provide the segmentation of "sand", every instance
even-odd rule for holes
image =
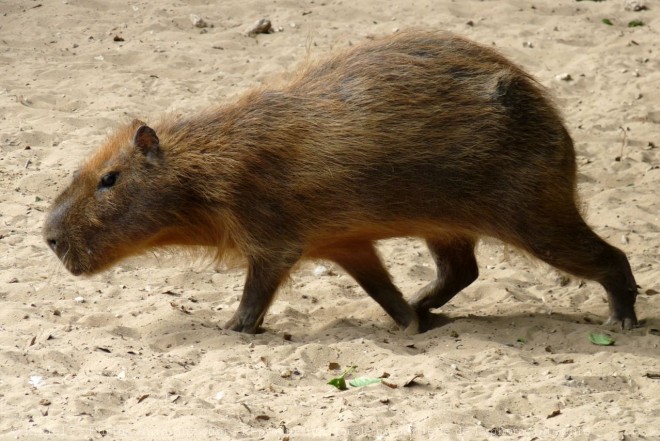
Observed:
[[[660,363],[660,109],[660,5],[649,1],[648,11],[625,11],[623,1],[367,1],[136,1],[60,0],[49,2],[5,0],[0,4],[0,293],[0,439],[51,440],[114,439],[377,440],[660,440]],[[450,30],[497,48],[533,74],[555,94],[576,144],[580,169],[580,191],[588,221],[598,233],[628,254],[641,291],[636,304],[642,326],[630,332],[599,326],[608,313],[605,295],[599,284],[561,277],[556,271],[491,240],[479,246],[480,278],[441,310],[449,324],[417,336],[405,336],[353,280],[326,261],[305,263],[281,292],[265,321],[266,332],[252,337],[219,329],[237,307],[245,273],[174,254],[136,258],[92,278],[77,278],[67,273],[41,240],[41,228],[49,205],[80,163],[118,123],[133,118],[154,119],[165,112],[189,112],[226,99],[292,69],[307,56],[320,57],[334,49],[413,27]],[[428,254],[419,240],[399,239],[380,243],[380,249],[397,284],[408,296],[435,277]],[[352,377],[388,377],[384,383],[340,391],[326,383],[350,366],[358,366]],[[269,17],[278,32],[253,38],[244,35],[256,20]],[[586,336],[594,330],[606,331],[616,339],[615,346],[593,346]],[[209,28],[193,27],[190,13],[205,19]],[[644,26],[628,28],[633,19],[643,20]],[[420,373],[410,388],[403,386]]]

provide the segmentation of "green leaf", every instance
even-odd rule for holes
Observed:
[[[628,25],[629,28],[636,27],[644,26],[644,22],[638,19],[636,19],[629,22]]]
[[[614,345],[615,341],[612,337],[606,334],[597,332],[590,332],[588,337],[591,342],[596,345],[607,346]]]
[[[347,389],[346,382],[343,376],[339,376],[341,377],[334,378],[330,380],[327,384],[335,386],[337,389],[342,390],[342,391]]]
[[[353,387],[362,387],[381,382],[381,380],[382,379],[378,378],[359,377],[349,381],[349,385]]]
[[[516,342],[521,343],[526,343],[526,339],[524,337],[520,337],[518,338],[517,338]]]
[[[357,369],[357,366],[350,366],[338,377],[331,379],[327,384],[335,386],[337,389],[342,390],[342,391],[347,389],[345,378],[345,377],[353,372]]]
[[[603,23],[607,25],[612,26],[613,24],[613,22],[609,19],[606,18],[602,20],[602,24]]]

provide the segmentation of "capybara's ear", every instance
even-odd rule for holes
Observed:
[[[159,140],[154,130],[146,125],[141,125],[136,131],[133,141],[133,145],[138,149],[146,156],[148,160],[153,160],[158,157],[160,150]]]

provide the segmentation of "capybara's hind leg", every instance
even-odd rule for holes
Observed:
[[[420,323],[420,331],[423,332],[434,327],[434,316],[429,310],[433,308],[438,308],[450,301],[457,293],[477,279],[478,275],[478,268],[474,252],[475,242],[472,238],[459,236],[454,237],[426,239],[427,245],[436,265],[437,277],[415,295],[412,301],[412,306],[416,310]]]
[[[324,257],[334,261],[356,280],[359,285],[383,308],[406,333],[415,333],[419,331],[418,322],[416,313],[403,297],[401,293],[392,282],[389,274],[383,265],[372,243],[368,242],[352,242],[339,248],[335,248],[324,253]]]
[[[557,213],[553,216],[546,216],[547,222],[526,227],[520,234],[524,237],[523,248],[531,251],[534,255],[557,268],[579,277],[599,282],[607,292],[610,316],[606,324],[620,323],[623,329],[631,329],[638,324],[634,308],[637,291],[637,286],[627,258],[622,251],[610,245],[594,233],[576,212],[564,217]]]

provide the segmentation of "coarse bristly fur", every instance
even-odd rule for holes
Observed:
[[[340,264],[402,327],[414,332],[434,326],[430,309],[443,305],[479,275],[473,249],[479,237],[488,236],[503,240],[570,274],[600,282],[609,294],[610,320],[631,329],[637,322],[634,310],[636,286],[626,255],[599,238],[584,222],[576,205],[576,163],[572,140],[547,93],[532,77],[493,50],[448,33],[405,32],[358,46],[317,63],[307,63],[286,83],[253,89],[237,100],[193,115],[165,117],[152,128],[137,120],[117,130],[84,165],[54,204],[45,226],[45,239],[73,274],[93,274],[126,257],[156,247],[175,245],[208,247],[219,260],[228,254],[243,256],[248,264],[243,298],[227,329],[256,333],[279,285],[297,262],[304,258],[325,258]],[[396,236],[424,237],[436,263],[438,276],[408,303],[391,281],[374,248],[373,241]]]

